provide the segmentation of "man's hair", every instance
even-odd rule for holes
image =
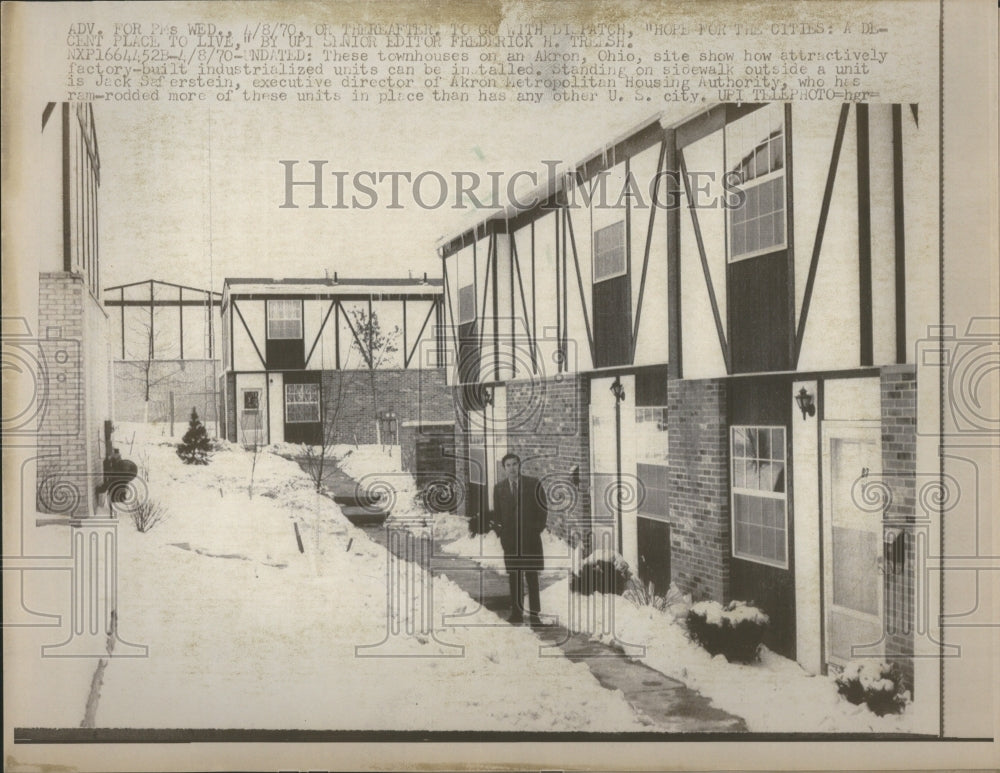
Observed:
[[[508,452],[502,457],[501,462],[501,466],[504,466],[509,459],[516,459],[520,465],[521,461],[519,455],[513,452]]]

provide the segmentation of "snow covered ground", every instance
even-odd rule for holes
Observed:
[[[539,643],[530,629],[507,626],[448,630],[438,638],[465,646],[463,657],[357,657],[355,647],[384,641],[387,628],[386,551],[345,520],[336,504],[313,491],[311,482],[295,463],[265,450],[255,455],[226,444],[205,467],[181,465],[170,440],[138,426],[136,445],[146,443],[150,471],[149,496],[168,507],[168,518],[145,534],[123,521],[119,528],[119,587],[120,637],[149,646],[148,659],[112,659],[105,674],[96,721],[98,727],[202,727],[433,730],[651,730],[618,693],[601,688],[586,667],[558,658],[538,658]],[[470,598],[447,579],[435,578],[433,596],[436,616],[470,607]],[[422,656],[436,650],[435,642],[424,637],[404,637],[400,645],[405,655]],[[304,552],[299,553],[294,524],[302,539]]]
[[[760,663],[750,665],[730,664],[721,654],[714,657],[689,640],[679,619],[688,609],[682,604],[667,614],[616,596],[606,602],[614,605],[616,639],[620,642],[645,646],[644,663],[704,694],[718,707],[744,718],[752,732],[861,732],[889,733],[912,732],[914,718],[909,710],[895,716],[878,717],[862,705],[852,705],[839,695],[832,677],[811,675],[794,662],[763,647]],[[345,446],[335,449],[335,456],[344,458],[342,468],[357,480],[391,471],[391,480],[398,486],[396,518],[419,519],[424,512],[412,499],[412,480],[399,474],[398,457],[385,454],[378,446],[354,447]],[[502,550],[496,534],[469,536],[465,517],[441,513],[433,516],[433,532],[439,551],[474,558],[482,566],[503,570]],[[570,604],[579,609],[579,600],[572,600],[565,568],[571,548],[548,530],[542,534],[549,576],[563,574],[563,578],[542,592],[543,613],[557,616],[560,623],[578,631],[586,625],[569,614]],[[597,608],[605,602],[599,595],[588,603]]]
[[[112,658],[105,672],[96,718],[97,727],[229,727],[242,728],[617,731],[658,729],[629,706],[621,693],[600,687],[586,666],[557,657],[539,658],[539,641],[530,629],[512,627],[483,611],[497,626],[443,630],[439,640],[465,646],[461,658],[410,657],[443,651],[432,638],[400,636],[396,657],[358,657],[357,646],[378,644],[388,637],[386,551],[348,522],[332,499],[316,494],[311,480],[296,463],[273,452],[296,453],[296,448],[270,448],[255,454],[225,443],[206,467],[182,465],[163,429],[133,424],[124,431],[136,439],[130,455],[146,468],[150,498],[167,507],[167,518],[147,533],[139,533],[123,515],[118,528],[120,638],[149,647],[149,658]],[[744,718],[752,731],[831,732],[907,732],[911,713],[881,718],[840,698],[831,678],[806,674],[796,663],[765,650],[758,665],[735,665],[692,644],[674,615],[614,597],[616,640],[646,647],[644,663],[704,694],[718,707]],[[96,661],[45,659],[24,678],[57,701],[33,707],[31,715],[17,718],[20,726],[76,726],[80,721]],[[400,472],[398,459],[375,447],[337,447],[341,465],[356,480],[373,474],[392,481],[397,490],[393,517],[414,520],[424,517],[408,477]],[[475,558],[485,566],[502,567],[502,553],[496,536],[468,538],[465,519],[445,514],[433,517],[437,548]],[[434,577],[434,617],[468,610],[474,602],[447,578]],[[567,614],[572,598],[565,575],[542,592],[543,611],[578,630],[582,626]],[[546,532],[545,554],[565,560],[568,545]],[[66,538],[49,526],[45,539]]]

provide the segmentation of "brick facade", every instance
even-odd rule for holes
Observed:
[[[913,690],[913,662],[915,529],[914,522],[916,507],[916,374],[914,365],[883,366],[881,373],[882,460],[883,478],[889,490],[889,501],[883,517],[884,528],[902,534],[905,540],[902,569],[894,571],[887,561],[884,579],[886,658],[897,663],[902,671],[909,689]]]
[[[57,454],[40,458],[37,469],[36,505],[39,511],[77,516],[93,515],[96,510],[94,490],[103,478],[103,438],[104,422],[112,418],[108,393],[108,356],[105,332],[106,318],[99,304],[86,287],[82,276],[68,272],[41,272],[39,276],[39,304],[38,309],[40,349],[44,370],[38,385],[40,402],[45,406],[39,415],[38,434],[40,446],[58,450]]]
[[[445,369],[424,369],[418,370],[387,369],[375,371],[377,402],[377,412],[394,410],[397,421],[397,432],[403,422],[418,421],[438,421],[455,420],[455,411],[450,390],[445,386]],[[372,444],[377,442],[375,417],[376,409],[372,396],[368,370],[344,371],[322,371],[321,380],[321,392],[326,410],[333,411],[339,395],[340,405],[337,413],[334,443]]]
[[[723,380],[671,380],[668,384],[668,426],[670,449],[670,463],[668,477],[668,495],[670,518],[672,580],[684,592],[691,593],[695,600],[710,599],[726,601],[730,591],[730,515],[728,462],[727,383]]]
[[[536,381],[509,382],[507,386],[508,448],[521,456],[524,474],[539,478],[545,484],[550,502],[548,529],[558,535],[565,538],[567,521],[590,524],[589,381],[582,376],[562,375]],[[523,410],[528,405],[540,405],[539,412]]]

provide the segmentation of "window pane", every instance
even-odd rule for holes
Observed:
[[[770,458],[770,450],[771,446],[770,441],[770,430],[763,428],[758,431],[757,439],[758,438],[757,453],[758,459],[766,459]]]
[[[756,219],[754,220],[750,220],[746,225],[746,252],[753,252],[759,249],[759,229]]]
[[[764,143],[755,150],[755,166],[756,176],[759,177],[766,175],[769,171],[769,160],[768,143]]]
[[[778,170],[783,168],[784,154],[784,149],[783,136],[779,136],[771,140],[769,144],[770,152],[770,167],[772,171]]]
[[[733,224],[732,231],[732,255],[737,256],[746,253],[746,228],[745,223]]]
[[[775,211],[784,209],[784,178],[782,177],[773,180],[766,184],[771,188],[771,195],[772,207]]]
[[[785,433],[784,427],[756,427],[734,426],[731,430],[732,486],[732,517],[734,550],[740,557],[765,563],[784,565],[786,561],[786,522],[784,441]]]
[[[785,493],[785,477],[784,462],[772,462],[773,474],[771,490],[777,493]]]

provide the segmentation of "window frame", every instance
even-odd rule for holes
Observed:
[[[790,566],[789,555],[788,480],[787,428],[783,425],[746,424],[748,425],[730,425],[729,445],[731,554],[734,558],[779,569],[788,570]],[[737,495],[780,501],[782,505],[781,511],[782,515],[781,530],[784,543],[784,561],[779,561],[762,556],[740,551],[737,546],[737,532],[738,526],[736,500]],[[759,465],[761,461],[776,462],[781,461],[784,484],[781,492],[765,489],[736,485],[735,465],[737,461],[743,462],[754,458]],[[781,430],[781,440],[780,457],[775,456],[775,445],[771,444],[768,457],[761,457],[758,448],[756,456],[737,456],[735,446],[736,430],[772,431]],[[775,528],[759,522],[749,525],[765,528]]]
[[[284,399],[283,403],[284,415],[285,424],[306,424],[319,423],[321,420],[321,393],[320,384],[312,382],[293,382],[284,384]],[[293,405],[314,405],[316,406],[316,418],[302,419],[293,419],[289,418],[289,408]],[[309,400],[289,400],[289,391],[293,388],[304,388],[306,387],[315,388],[315,401]]]
[[[782,238],[779,242],[750,251],[734,254],[734,215],[738,208],[728,206],[726,217],[726,229],[727,263],[734,263],[788,249],[788,179],[786,174],[787,164],[787,125],[782,111],[780,132],[774,136],[768,135],[755,142],[752,153],[743,155],[738,162],[732,165],[726,159],[727,175],[739,174],[741,181],[734,189],[746,192],[769,184],[777,179],[781,179],[782,204],[781,208]],[[743,181],[741,169],[743,159],[748,155],[756,156],[762,147],[766,148],[777,141],[781,141],[781,168],[771,169],[763,175],[755,175]],[[744,217],[743,224],[751,219],[758,220],[762,217],[759,213],[753,218]],[[767,214],[773,216],[778,211],[772,207]],[[726,127],[727,132],[732,124]]]
[[[593,231],[592,237],[593,241],[592,258],[592,284],[598,284],[616,278],[628,275],[628,262],[625,217]],[[604,275],[598,276],[597,268],[599,255],[597,246],[598,234],[620,226],[621,231],[621,270]]]
[[[304,335],[303,312],[303,301],[298,299],[275,298],[266,300],[266,332],[268,340],[303,340]],[[274,322],[283,323],[298,322],[298,335],[272,335],[272,326]],[[274,313],[277,308],[290,309],[294,307],[297,311],[297,316],[289,317]]]

